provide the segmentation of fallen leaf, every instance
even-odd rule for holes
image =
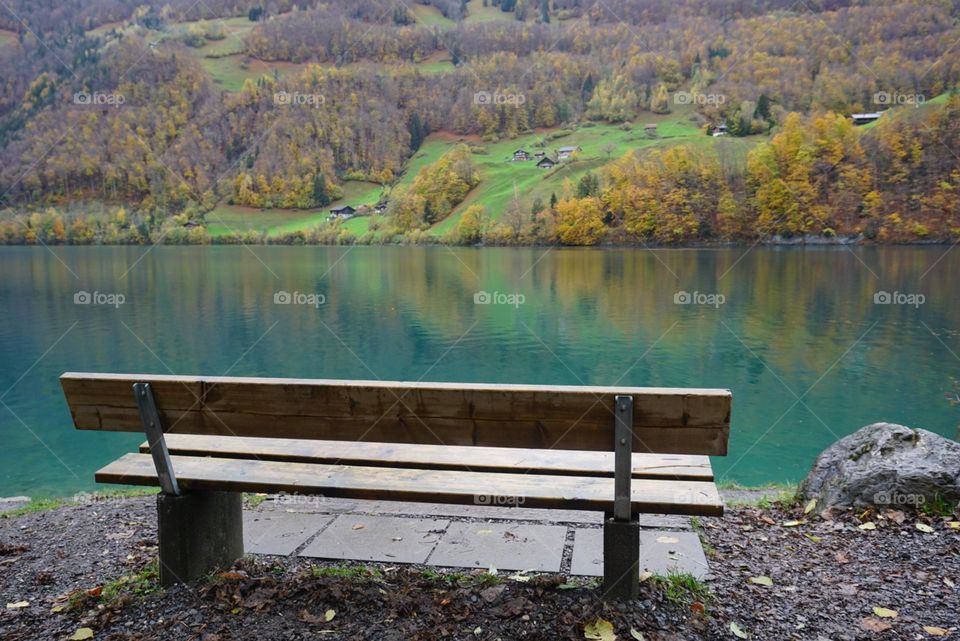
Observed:
[[[857,526],[861,530],[875,530],[876,528],[876,524],[872,522],[867,522]]]
[[[948,522],[947,523],[948,527],[952,528],[953,529],[960,529],[960,521],[950,521]]]
[[[352,527],[353,530],[357,530],[364,529],[366,525],[358,523],[356,525],[355,523]]]
[[[814,510],[817,502],[816,498],[811,498],[804,508],[804,514],[808,514]]]
[[[98,597],[102,594],[103,588],[102,586],[99,586],[86,591],[86,594],[91,597]]]
[[[661,536],[656,539],[657,543],[672,544],[679,543],[679,539],[675,537],[667,536]]]
[[[922,532],[927,533],[933,533],[935,529],[926,524],[919,522],[915,524],[916,529]]]
[[[847,557],[845,553],[839,551],[834,554],[836,562],[840,564],[846,564],[850,562],[849,558]]]
[[[644,636],[638,631],[631,627],[630,632],[631,637],[637,641],[644,641]]]
[[[645,571],[640,573],[639,578],[639,582],[642,583],[647,580],[653,576],[653,573],[649,571]]]
[[[614,632],[612,623],[599,617],[594,623],[587,624],[584,629],[584,639],[602,641],[615,641],[617,637]]]
[[[563,583],[556,586],[556,590],[566,590],[575,589],[581,586],[571,583]]]
[[[92,629],[87,627],[82,627],[77,629],[71,637],[69,637],[69,641],[82,641],[92,639],[94,638],[94,634]]]
[[[807,522],[804,520],[793,520],[789,521],[786,521],[781,524],[785,527],[794,527],[805,524]]]
[[[804,533],[804,536],[810,540],[815,543],[819,543],[822,539],[821,537]]]
[[[949,578],[944,578],[943,580],[944,584],[948,586],[948,587],[955,588],[956,586],[955,582],[953,581]]]
[[[878,616],[882,618],[896,618],[898,615],[898,611],[890,609],[881,607],[874,607],[873,612]]]
[[[741,639],[747,639],[748,637],[747,633],[741,629],[739,625],[732,621],[729,625],[731,632],[737,637]]]
[[[233,580],[238,580],[242,579],[246,577],[246,573],[236,572],[223,572],[219,574],[220,579]]]
[[[703,603],[698,601],[691,604],[690,609],[693,613],[697,614],[701,614],[705,611],[705,607]]]
[[[864,629],[875,632],[882,632],[889,629],[893,626],[871,617],[866,617],[861,621],[861,625]]]
[[[328,622],[332,621],[336,615],[336,611],[332,609],[328,609],[325,613],[324,615],[324,619],[327,623]]]
[[[531,578],[529,575],[526,575],[518,573],[508,576],[507,578],[515,581],[522,582],[529,582]]]
[[[474,628],[473,633],[475,636],[479,636],[482,632],[482,627],[480,626],[476,626],[478,627]]]
[[[760,520],[765,523],[771,525],[775,525],[776,523],[774,520],[769,517],[765,516],[761,516],[759,520]]]
[[[311,613],[308,610],[304,609],[299,612],[299,619],[306,623],[315,625],[323,622],[322,618]]]
[[[11,610],[16,609],[21,609],[29,606],[29,601],[25,600],[6,604],[6,608]]]
[[[933,636],[945,636],[949,635],[950,631],[946,629],[940,627],[934,626],[923,626],[924,631]]]
[[[485,589],[480,592],[480,596],[485,602],[490,603],[494,602],[503,593],[506,588],[506,585],[502,584],[501,585],[493,586]]]
[[[766,576],[758,576],[756,577],[750,577],[749,582],[754,584],[766,586],[772,586],[773,582],[771,578]]]
[[[63,605],[56,605],[51,608],[50,612],[53,613],[58,613],[64,611],[67,607]]]

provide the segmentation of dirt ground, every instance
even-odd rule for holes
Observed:
[[[440,639],[486,640],[635,639],[675,641],[738,639],[817,641],[960,638],[960,525],[954,517],[932,517],[894,512],[858,514],[804,512],[803,507],[734,507],[722,518],[696,520],[712,570],[703,583],[684,577],[646,577],[639,601],[604,603],[594,582],[555,575],[514,576],[403,565],[310,563],[303,559],[247,557],[230,570],[194,584],[161,591],[156,584],[156,524],[152,497],[138,497],[55,509],[0,520],[0,630],[0,640],[56,639],[218,641],[249,639],[264,641],[319,639],[435,640]]]

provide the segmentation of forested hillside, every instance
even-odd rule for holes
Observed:
[[[9,0],[0,11],[0,243],[193,242],[316,242],[599,243],[752,241],[810,236],[888,242],[960,239],[960,21],[960,0],[488,0],[358,0],[239,2],[235,0]],[[323,213],[332,203],[362,207],[356,219],[327,221]],[[852,113],[884,112],[877,122],[857,127]]]

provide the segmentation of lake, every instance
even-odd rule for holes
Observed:
[[[800,480],[823,447],[864,425],[878,421],[898,422],[955,438],[960,412],[947,399],[960,372],[959,298],[960,252],[941,247],[842,248],[606,249],[391,247],[231,247],[0,247],[0,494],[63,495],[94,488],[93,471],[143,440],[137,435],[74,431],[57,379],[63,371],[123,372],[512,383],[704,387],[730,387],[734,400],[729,456],[713,459],[719,479],[749,484]]]

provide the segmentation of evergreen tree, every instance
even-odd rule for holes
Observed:
[[[771,118],[770,109],[770,101],[766,94],[761,94],[758,100],[756,108],[753,115],[754,119],[761,119],[769,122]]]
[[[313,188],[312,193],[315,206],[319,207],[323,207],[329,204],[330,200],[327,188],[325,177],[321,174],[317,174],[313,180]]]
[[[410,149],[415,152],[419,149],[426,135],[425,129],[419,116],[416,112],[412,112],[408,120],[408,128],[410,135]]]

